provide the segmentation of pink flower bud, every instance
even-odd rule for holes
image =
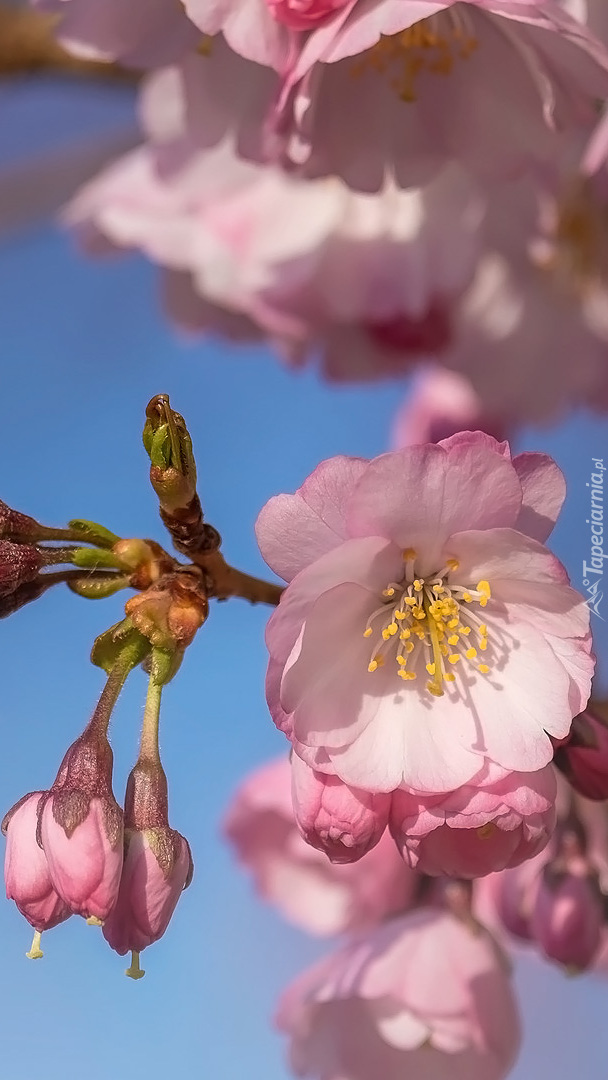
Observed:
[[[540,945],[546,956],[571,969],[583,970],[590,966],[599,950],[603,923],[603,909],[599,890],[596,879],[592,872],[582,873],[578,868],[576,873],[556,871],[553,865],[548,865],[539,884],[531,919],[531,928],[533,936]]]
[[[43,793],[35,792],[25,796],[7,814],[2,823],[2,830],[7,839],[4,872],[7,898],[14,900],[19,911],[38,932],[52,928],[68,918],[72,913],[70,909],[58,895],[53,886],[45,854],[36,839],[38,806]]]
[[[267,0],[268,7],[273,17],[280,23],[294,30],[305,30],[314,28],[330,18],[334,12],[344,7],[348,0]]]
[[[193,870],[190,848],[185,838],[168,824],[168,803],[166,778],[160,762],[138,761],[129,777],[125,801],[125,854],[117,903],[103,925],[103,933],[110,946],[121,955],[131,951],[137,954],[164,935],[182,891],[190,884]]]
[[[573,788],[586,798],[594,800],[608,800],[608,726],[600,716],[587,709],[573,720],[569,739],[555,750],[554,762]]]
[[[107,738],[94,729],[88,728],[67,751],[54,784],[40,802],[38,836],[44,850],[54,888],[74,913],[104,921],[116,902],[123,859],[123,829],[122,812],[113,795],[111,783],[113,755]]]
[[[41,552],[36,548],[30,545],[16,544],[6,540],[0,540],[0,597],[8,596],[21,586],[34,580],[37,576],[44,562]]]
[[[375,794],[348,786],[338,778],[314,771],[295,754],[292,758],[292,795],[296,822],[304,839],[312,846],[325,852],[331,861],[337,863],[351,863],[361,858],[378,843],[387,825],[391,799],[390,794]]]
[[[192,875],[192,860],[188,843],[182,835],[171,829],[153,829],[142,831],[125,830],[125,855],[118,898],[115,906],[104,923],[103,932],[105,939],[118,954],[123,955],[130,951],[141,952],[164,934],[182,892],[188,885]]]

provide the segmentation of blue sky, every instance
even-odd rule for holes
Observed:
[[[185,345],[175,339],[158,309],[155,272],[137,257],[105,263],[85,262],[58,229],[42,224],[0,243],[0,339],[2,351],[2,479],[0,498],[51,524],[76,516],[97,519],[122,535],[162,536],[140,436],[145,406],[152,394],[165,391],[188,419],[198,458],[200,491],[207,517],[223,534],[226,558],[250,572],[265,573],[251,528],[259,509],[271,494],[296,488],[319,460],[335,453],[376,454],[387,447],[389,423],[404,391],[401,385],[332,390],[310,373],[292,377],[264,352],[217,345]],[[282,1045],[268,1023],[281,986],[324,947],[297,934],[255,900],[218,835],[221,813],[241,776],[284,746],[268,717],[263,695],[265,610],[236,601],[217,606],[166,694],[162,719],[162,752],[169,781],[173,825],[189,836],[197,871],[165,938],[145,954],[146,979],[135,983],[123,977],[124,962],[106,947],[99,932],[74,919],[47,936],[44,961],[28,963],[29,929],[10,903],[0,903],[0,1020],[5,1074],[16,1080],[122,1080],[122,1076],[158,1080],[170,1071],[222,1080],[286,1080]],[[6,809],[27,790],[48,786],[67,746],[86,723],[102,685],[101,673],[87,661],[93,637],[120,617],[121,597],[95,603],[81,600],[59,589],[0,625],[2,667],[0,801]],[[607,985],[593,978],[570,979],[534,960],[518,963],[517,977],[524,1007],[527,1040],[515,1080],[606,1080],[608,1058]],[[0,92],[0,161],[7,163],[131,121],[132,101],[124,90],[42,82],[11,85]],[[605,424],[583,415],[555,432],[526,432],[519,444],[552,452],[568,475],[570,497],[554,543],[578,585],[587,548],[586,489],[591,457],[608,451]],[[113,725],[117,795],[134,760],[145,691],[145,677],[137,671],[120,700]],[[596,620],[597,643],[606,653],[607,625]]]

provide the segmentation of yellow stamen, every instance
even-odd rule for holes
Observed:
[[[426,664],[426,668],[427,672],[431,675],[435,674],[436,667],[435,663],[430,662]]]
[[[453,558],[449,558],[446,563],[447,568],[451,571],[455,571],[458,570],[460,565],[458,560]]]
[[[478,668],[479,672],[483,674],[488,674],[490,670],[489,666],[485,664],[480,664]]]
[[[451,664],[455,664],[459,662],[460,660],[460,654],[452,654],[448,655],[448,660]]]
[[[416,560],[417,556],[417,552],[412,548],[407,548],[403,550],[402,555],[404,561]]]
[[[416,592],[421,592],[424,586],[424,581],[419,579],[415,579],[413,583],[413,587]]]
[[[378,664],[377,660],[374,659],[368,663],[368,673],[372,673],[377,670],[379,665]]]
[[[387,598],[392,598],[395,594],[395,589],[392,587],[390,587],[383,590],[382,595]]]
[[[448,639],[448,643],[453,646],[457,645],[459,641],[459,635],[457,634],[452,634]]]
[[[477,655],[477,651],[474,647],[470,647],[467,651],[466,649],[465,655],[467,659],[472,659],[476,657]]]
[[[366,638],[368,638],[372,635],[373,631],[371,627],[369,627],[364,631],[363,636]]]
[[[98,918],[99,917],[93,916],[89,916],[86,920],[86,924],[90,926],[94,926],[99,927],[103,926],[103,921]]]

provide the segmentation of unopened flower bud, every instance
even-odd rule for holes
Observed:
[[[25,544],[18,544],[5,540],[0,540],[0,597],[4,597],[12,594],[22,585],[32,582],[37,576],[45,561],[43,553],[34,546]]]
[[[555,750],[554,763],[563,774],[574,789],[586,798],[594,800],[608,800],[608,726],[601,716],[588,708],[573,720],[569,739]]]
[[[129,775],[125,800],[125,855],[117,903],[104,923],[103,934],[110,945],[120,956],[130,952],[138,954],[164,934],[182,892],[191,881],[193,867],[189,845],[183,836],[169,826],[166,776],[159,762],[140,760]],[[142,974],[135,956],[135,966],[126,973],[139,978]]]
[[[7,899],[13,899],[18,909],[36,931],[42,932],[57,925],[72,915],[71,910],[59,896],[53,886],[46,856],[36,839],[38,808],[43,792],[33,792],[20,800],[6,815],[2,823],[2,830],[7,839],[4,869]]]
[[[18,543],[26,543],[40,539],[40,525],[36,520],[29,516],[16,511],[0,500],[0,540],[11,540]]]
[[[163,577],[157,585],[130,599],[125,606],[125,612],[139,632],[157,648],[170,650],[187,648],[206,619],[208,611],[208,602],[200,587],[200,579],[192,573],[176,573]]]
[[[302,836],[311,846],[323,851],[333,863],[351,863],[357,861],[378,843],[387,825],[391,799],[390,794],[380,793],[376,794],[350,787],[337,777],[316,772],[294,754],[292,758],[292,793],[295,818]]]
[[[53,886],[72,912],[104,921],[116,901],[123,859],[123,829],[122,812],[112,793],[112,751],[105,735],[89,727],[68,749],[52,788],[40,799],[38,836],[46,856]]]
[[[532,936],[538,943],[547,957],[556,961],[572,971],[582,971],[590,966],[600,946],[603,921],[603,909],[597,880],[591,869],[584,873],[577,865],[575,872],[557,870],[553,864],[549,864],[545,869],[538,887],[530,922]]]

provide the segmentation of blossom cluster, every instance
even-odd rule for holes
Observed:
[[[608,173],[604,165],[608,126],[598,118],[598,102],[608,100],[608,25],[604,0],[452,1],[437,3],[378,0],[231,0],[220,7],[203,0],[120,3],[116,0],[36,0],[37,6],[60,15],[59,40],[76,55],[135,67],[144,72],[138,105],[145,141],[82,188],[64,217],[92,251],[137,248],[163,268],[165,302],[173,321],[192,335],[220,334],[241,342],[267,340],[292,368],[316,359],[324,375],[331,380],[368,380],[408,373],[417,364],[437,363],[463,381],[483,417],[505,430],[525,420],[551,420],[576,403],[608,409],[607,347]]]
[[[608,797],[608,738],[603,721],[589,706],[594,670],[589,607],[547,543],[565,499],[565,477],[545,453],[513,453],[509,441],[518,423],[553,419],[579,403],[608,411],[608,121],[608,23],[605,0],[300,0],[35,0],[55,16],[61,44],[76,55],[140,69],[139,110],[144,142],[81,189],[63,216],[89,250],[139,249],[161,266],[170,318],[190,333],[268,342],[292,368],[315,358],[328,380],[369,380],[421,370],[394,430],[394,449],[371,460],[340,455],[320,463],[295,493],[273,496],[259,514],[255,532],[263,558],[285,585],[267,627],[267,700],[272,719],[289,744],[290,757],[250,780],[229,812],[226,831],[265,894],[295,921],[319,933],[349,933],[340,950],[291,986],[280,1004],[277,1022],[289,1036],[293,1071],[323,1080],[482,1080],[503,1080],[518,1053],[519,1027],[504,946],[515,937],[572,971],[598,964],[604,947],[608,848],[600,803]],[[166,789],[157,744],[158,708],[152,707],[122,814],[111,791],[111,754],[103,708],[68,752],[52,788],[26,796],[7,816],[7,888],[37,933],[74,913],[99,920],[113,949],[137,953],[163,933],[191,867],[188,843],[168,826]],[[146,434],[161,514],[179,551],[200,556],[196,567],[178,566],[146,541],[108,542],[114,567],[143,593],[125,611],[166,665],[150,669],[150,698],[176,671],[175,620],[189,641],[207,616],[207,597],[227,598],[213,575],[225,571],[218,533],[203,522],[189,437],[167,408],[168,422]],[[45,558],[54,560],[15,519],[0,566],[0,596],[36,586]],[[198,607],[177,595],[197,567]],[[136,576],[154,563],[156,576]]]

